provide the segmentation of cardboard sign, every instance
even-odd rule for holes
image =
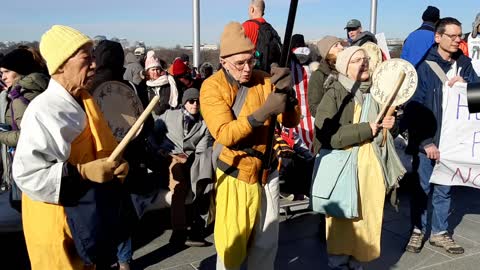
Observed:
[[[375,35],[375,36],[377,40],[377,44],[381,49],[385,55],[386,59],[391,59],[390,53],[388,47],[386,38],[384,33],[379,33]]]

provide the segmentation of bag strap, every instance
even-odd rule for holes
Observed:
[[[256,24],[260,27],[261,25],[266,23],[267,22],[263,23],[262,23],[254,19],[251,19],[247,21],[252,22]]]
[[[138,92],[134,83],[130,81],[128,81],[131,86],[133,89],[136,95],[138,96]]]
[[[426,60],[425,62],[427,63],[437,76],[441,81],[443,85],[446,81],[448,81],[448,77],[438,64],[438,63],[432,61]]]
[[[248,88],[245,86],[241,86],[237,93],[232,109],[236,119],[238,116],[245,102],[246,97],[248,92]],[[214,163],[214,168],[216,168],[216,162],[223,148],[223,144],[222,144],[218,142],[217,143],[214,148],[212,154],[212,159]]]

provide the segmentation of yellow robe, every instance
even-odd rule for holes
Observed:
[[[245,259],[247,255],[249,241],[252,233],[260,206],[261,200],[261,185],[256,183],[250,184],[235,178],[226,174],[217,168],[216,198],[214,238],[217,253],[226,267],[231,268],[240,266]]]
[[[24,233],[32,269],[33,270],[55,270],[94,269],[94,266],[85,266],[77,254],[68,224],[63,206],[54,204],[50,204],[38,201],[33,201],[24,193],[22,199],[22,216]],[[92,97],[84,90],[81,95],[88,121],[86,126],[82,133],[78,135],[72,143],[71,148],[71,153],[69,157],[69,162],[74,165],[88,162],[100,158],[106,157],[113,151],[117,144],[116,140]]]
[[[383,212],[385,193],[385,186],[381,166],[374,152],[372,142],[366,142],[359,146],[358,157],[359,216],[357,219],[346,219],[327,217],[326,222],[327,248],[328,254],[335,255],[352,255],[357,261],[366,262],[376,259],[380,256],[380,243],[382,228]],[[354,123],[358,123],[361,115],[361,106],[355,103],[354,118]]]

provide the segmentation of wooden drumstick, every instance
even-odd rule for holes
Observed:
[[[391,116],[395,113],[396,107],[397,106],[390,106],[385,116],[385,117],[390,116]],[[387,129],[383,129],[383,137],[381,145],[382,147],[384,146],[386,142],[387,134],[388,130]]]
[[[146,108],[125,136],[117,146],[108,158],[107,161],[111,162],[117,160],[128,144],[135,136],[145,121],[159,101],[159,96],[155,95],[152,99]]]
[[[405,72],[403,71],[404,70],[400,71],[400,74],[395,85],[394,86],[394,90],[389,97],[387,101],[381,111],[378,115],[375,121],[375,123],[380,124],[382,120],[386,114],[388,109],[390,108],[394,101],[406,76]]]

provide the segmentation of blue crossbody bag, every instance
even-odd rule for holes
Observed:
[[[315,158],[311,199],[312,209],[316,212],[322,213],[333,217],[340,218],[353,219],[358,217],[358,182],[357,167],[358,146],[355,146],[350,149],[344,150],[321,149]],[[360,122],[366,122],[368,117],[368,112],[371,101],[371,95],[367,95],[362,110]]]

